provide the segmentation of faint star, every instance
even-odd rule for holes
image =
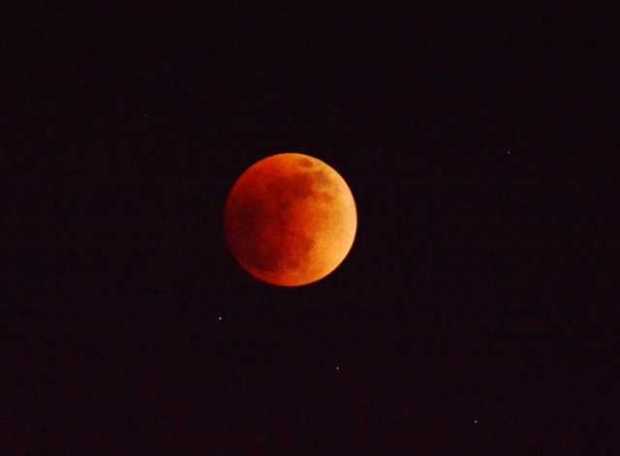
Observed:
[[[222,321],[223,317],[222,319],[222,316],[219,316],[217,317],[218,321]]]
[[[474,424],[478,424],[478,420],[476,419],[474,419],[473,422]]]

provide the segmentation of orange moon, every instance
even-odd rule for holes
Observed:
[[[319,159],[300,153],[282,153],[267,157],[250,166],[237,180],[230,191],[225,206],[225,233],[230,250],[242,268],[259,280],[274,285],[291,287],[305,285],[323,279],[340,265],[351,249],[357,229],[357,210],[352,193],[344,179],[331,167]]]

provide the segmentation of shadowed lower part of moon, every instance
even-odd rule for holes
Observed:
[[[294,286],[316,281],[335,269],[347,254],[352,244],[356,228],[356,217],[355,206],[350,190],[342,178],[331,168],[319,160],[302,154],[289,153],[275,155],[260,161],[251,167],[237,180],[228,197],[225,213],[225,226],[227,238],[231,251],[243,268],[257,278],[276,285]]]

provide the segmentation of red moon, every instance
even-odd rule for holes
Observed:
[[[338,267],[350,251],[355,237],[357,226],[357,213],[353,196],[345,180],[331,167],[319,159],[301,153],[282,153],[267,157],[250,166],[237,180],[229,193],[225,207],[225,233],[231,252],[243,269],[259,280],[274,285],[291,287],[305,285],[322,279]]]

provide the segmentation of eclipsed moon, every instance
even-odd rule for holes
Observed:
[[[320,280],[329,274],[341,264],[351,249],[357,228],[357,211],[352,193],[344,179],[331,167],[319,159],[301,153],[282,153],[267,157],[250,166],[237,180],[229,193],[225,207],[225,232],[231,252],[243,269],[259,280],[278,286],[300,286]]]

